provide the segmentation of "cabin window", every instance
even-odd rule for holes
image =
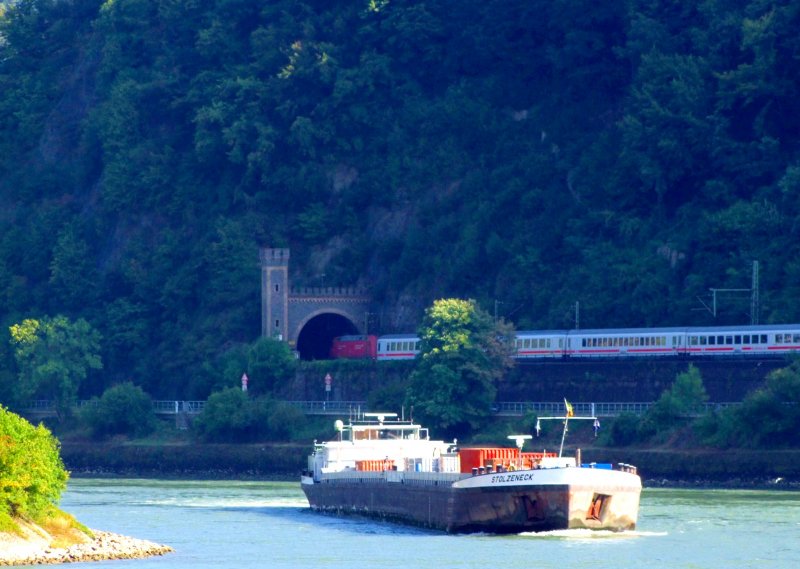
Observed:
[[[760,343],[764,344],[768,343],[767,336],[766,334],[762,335],[761,334],[761,339]]]
[[[750,344],[750,336],[748,335],[744,335],[742,338],[742,343],[746,344]]]
[[[715,345],[716,343],[716,337],[714,336],[710,336],[708,339],[708,344],[711,345]]]
[[[703,346],[707,344],[707,337],[703,336],[702,336],[698,339],[700,340],[700,345]]]
[[[742,343],[742,339],[741,335],[736,335],[734,341],[735,345],[736,343],[737,345]]]
[[[726,336],[725,339],[725,344],[728,345],[732,345],[733,343],[733,337],[731,336]]]
[[[720,336],[717,336],[717,345],[724,345],[724,336]]]

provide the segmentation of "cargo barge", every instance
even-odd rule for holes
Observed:
[[[545,452],[522,452],[529,435],[510,436],[517,442],[516,447],[459,448],[456,443],[430,439],[427,429],[411,421],[398,420],[395,414],[373,413],[348,422],[336,421],[337,439],[316,445],[308,460],[308,469],[301,474],[301,486],[313,510],[341,514],[354,514],[400,522],[453,533],[485,532],[492,533],[521,533],[583,528],[618,531],[635,529],[642,483],[634,466],[626,465],[582,464],[579,450],[573,458]],[[570,416],[551,418],[564,419],[565,430]]]

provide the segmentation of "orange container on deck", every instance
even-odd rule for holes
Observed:
[[[494,447],[483,447],[479,448],[463,448],[459,449],[461,469],[461,473],[471,473],[473,468],[478,468],[490,466],[496,469],[499,465],[506,468],[510,466],[530,469],[544,457],[555,457],[556,453],[547,453],[535,452],[519,453],[518,448]]]
[[[356,470],[361,471],[365,471],[378,472],[386,470],[394,470],[394,460],[381,459],[379,460],[366,460],[356,461]]]
[[[481,448],[462,448],[459,450],[461,469],[461,473],[471,473],[473,468],[477,468],[491,466],[496,466],[501,464],[506,465],[517,460],[518,456],[518,449],[514,448],[494,447],[483,447]]]

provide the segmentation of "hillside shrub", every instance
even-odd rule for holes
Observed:
[[[157,420],[154,411],[151,398],[139,387],[129,382],[108,388],[100,398],[94,398],[91,405],[83,411],[83,417],[91,429],[95,438],[120,434],[138,436],[144,436],[150,434],[155,429]]]
[[[41,425],[35,427],[23,418],[0,406],[0,525],[7,525],[11,516],[23,516],[36,519],[56,505],[66,487],[68,476],[60,456],[59,443],[46,427]]]
[[[250,399],[247,393],[238,388],[232,387],[213,394],[208,399],[202,412],[193,423],[193,427],[200,439],[209,442],[251,442],[266,432],[266,407],[258,400]]]

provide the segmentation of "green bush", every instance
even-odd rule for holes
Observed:
[[[0,522],[4,517],[7,522],[9,516],[24,516],[36,519],[57,504],[68,480],[68,474],[60,457],[58,440],[42,425],[35,427],[24,419],[0,406]]]
[[[156,427],[156,420],[151,398],[140,387],[133,385],[130,381],[107,389],[99,399],[92,399],[92,405],[83,411],[83,417],[90,427],[94,436],[99,437],[121,434],[137,436],[144,436],[150,434]]]
[[[640,418],[632,413],[622,413],[611,422],[611,427],[607,430],[606,441],[609,446],[626,446],[636,442],[639,435],[639,430]]]
[[[268,416],[267,423],[268,431],[268,435],[271,440],[282,441],[296,440],[301,433],[303,433],[307,425],[307,419],[304,413],[296,407],[285,402],[275,402],[267,408]]]
[[[259,411],[258,406],[241,389],[233,387],[213,394],[209,397],[202,412],[193,423],[193,427],[200,438],[205,441],[212,442],[248,442],[257,438],[260,434],[261,426],[267,423],[258,421]]]

